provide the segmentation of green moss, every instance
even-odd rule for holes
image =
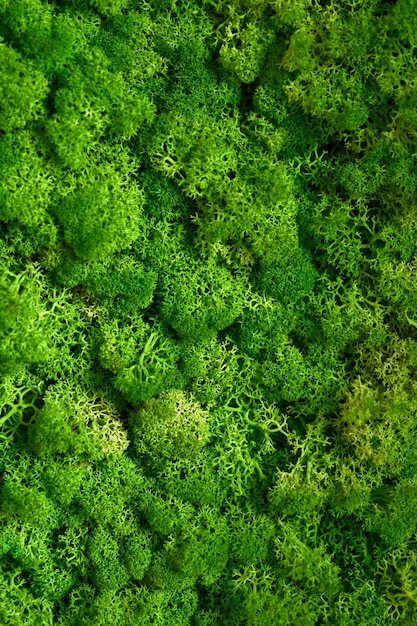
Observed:
[[[390,626],[415,624],[417,427],[416,248],[416,11],[412,0],[365,0],[342,3],[305,0],[148,0],[0,0],[0,623],[5,626],[320,626]]]

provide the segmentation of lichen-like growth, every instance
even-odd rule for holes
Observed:
[[[417,9],[415,0],[0,0],[0,626],[412,626],[417,615],[417,201]]]

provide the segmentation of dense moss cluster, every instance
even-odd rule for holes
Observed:
[[[417,623],[417,8],[415,0],[142,0],[0,0],[0,624],[6,626],[410,626]]]

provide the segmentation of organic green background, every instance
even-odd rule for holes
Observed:
[[[177,0],[0,0],[0,626],[368,626],[417,625],[417,7],[415,0]]]

